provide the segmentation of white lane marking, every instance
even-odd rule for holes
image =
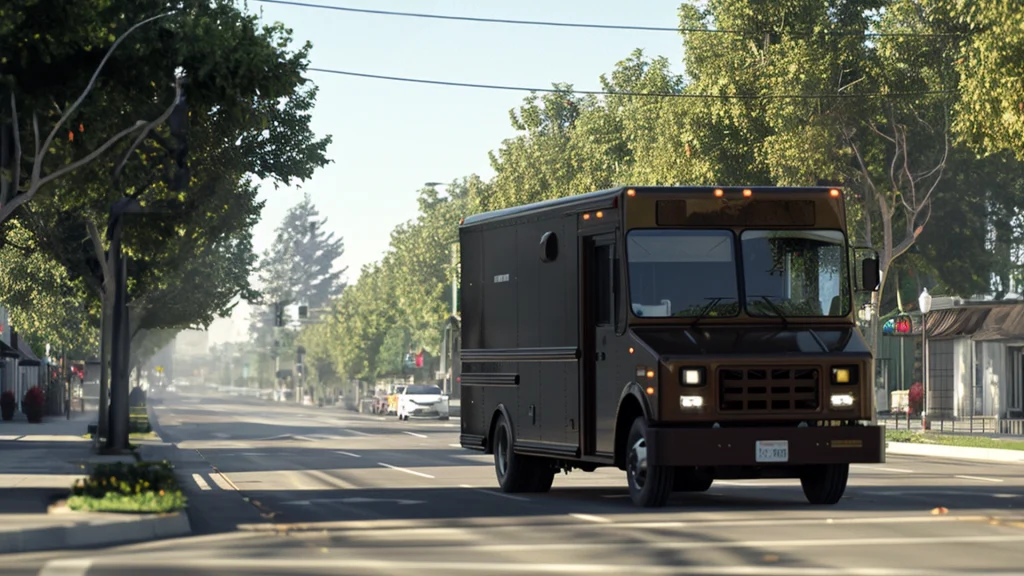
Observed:
[[[913,473],[913,470],[897,468],[881,467],[872,466],[864,465],[851,465],[852,468],[856,468],[860,469],[899,473]]]
[[[404,433],[409,435],[412,436],[420,438],[428,438],[428,436],[423,434],[416,433],[409,431],[403,431]]]
[[[462,448],[462,445],[460,444],[448,444],[449,447]]]
[[[413,470],[408,469],[395,466],[382,462],[378,462],[378,465],[391,469],[431,479],[435,478],[434,476]]]
[[[1024,542],[1024,535],[1020,534],[1006,535],[927,537],[852,538],[827,538],[794,540],[768,540],[707,542],[697,541],[673,541],[649,542],[642,548],[671,550],[710,549],[766,549],[771,550],[784,549],[892,546],[983,543]],[[473,546],[472,550],[476,552],[500,552],[545,551],[606,548],[609,544],[504,544]],[[616,527],[622,526],[617,524],[607,524]]]
[[[519,501],[530,501],[530,499],[526,497],[512,495],[490,490],[479,488],[475,488],[470,485],[460,485],[460,487],[476,491],[477,492]]]
[[[759,480],[737,481],[723,481],[715,480],[713,485],[734,486],[760,487],[791,486],[800,481],[794,479],[794,480],[767,481]]]
[[[58,559],[47,562],[38,573],[38,576],[86,576],[93,564],[93,560],[89,559]]]
[[[957,475],[954,477],[962,479],[984,481],[998,483],[1004,482],[1004,480],[1002,479],[991,478],[975,476],[963,475]]]
[[[292,437],[296,440],[299,440],[309,442],[314,442],[316,441],[312,438],[308,437],[299,435],[295,435]]]
[[[582,520],[589,522],[600,523],[609,523],[613,522],[612,520],[598,516],[588,514],[576,513],[570,513],[569,516],[577,519]]]
[[[201,475],[197,473],[193,473],[192,477],[201,490],[207,491],[212,489]]]
[[[228,491],[233,491],[234,489],[233,485],[228,481],[226,477],[219,473],[213,472],[210,473],[210,477],[217,486],[223,490]]]
[[[343,432],[345,432],[357,435],[364,436],[373,436],[373,434],[368,433],[356,430],[348,429],[342,429]]]
[[[349,452],[343,451],[334,451],[338,454],[356,458],[360,458],[361,456],[360,455]]]
[[[486,574],[495,570],[494,562],[410,561],[378,559],[355,559],[342,557],[322,558],[194,558],[184,557],[160,559],[124,556],[120,557],[106,557],[101,560],[103,567],[138,567],[140,572],[145,568],[172,567],[179,569],[205,570],[258,571],[269,568],[290,570],[299,572],[315,570],[368,570],[378,573],[432,571],[453,571]],[[696,574],[730,576],[921,576],[959,576],[963,572],[930,569],[922,570],[903,568],[866,567],[862,568],[774,566],[757,565],[737,566],[707,565],[671,566],[608,564],[509,563],[500,566],[501,572],[536,574],[621,574],[625,573],[661,575]]]

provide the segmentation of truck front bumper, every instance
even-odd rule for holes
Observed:
[[[648,428],[647,456],[652,464],[678,466],[779,466],[821,464],[867,463],[885,463],[885,429],[881,426],[819,427],[753,427],[743,428],[687,429],[652,426]]]

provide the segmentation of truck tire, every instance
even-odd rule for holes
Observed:
[[[849,464],[831,464],[825,465],[809,466],[801,475],[801,485],[807,501],[814,505],[833,505],[839,502],[845,493],[849,475]]]
[[[643,416],[639,416],[634,420],[627,438],[626,448],[626,471],[627,481],[631,498],[635,505],[641,507],[660,507],[665,505],[672,493],[675,469],[671,466],[649,464],[647,457],[647,442],[648,430],[646,422]]]
[[[514,439],[511,427],[503,414],[496,424],[493,442],[493,449],[496,475],[502,492],[511,493],[546,492],[550,490],[556,470],[545,459],[517,454],[513,451]]]
[[[714,475],[705,469],[690,467],[680,467],[675,469],[675,475],[673,485],[673,492],[705,492],[712,486],[714,479]]]

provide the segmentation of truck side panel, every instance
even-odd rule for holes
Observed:
[[[463,326],[462,386],[463,434],[475,436],[487,435],[491,416],[499,404],[504,404],[513,420],[517,441],[561,445],[559,451],[565,453],[566,445],[577,446],[579,420],[578,363],[573,355],[578,343],[576,218],[552,213],[509,225],[461,231],[460,243],[463,256],[462,286]],[[558,255],[551,263],[541,260],[541,237],[552,231],[557,238]]]

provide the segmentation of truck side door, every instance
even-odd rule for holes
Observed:
[[[612,232],[593,236],[585,241],[587,262],[584,282],[587,287],[584,319],[585,353],[583,359],[587,366],[583,377],[584,437],[584,455],[610,455],[614,453],[614,431],[616,410],[623,383],[618,380],[614,364],[608,361],[617,338],[615,326],[619,260],[617,248],[617,235]]]

